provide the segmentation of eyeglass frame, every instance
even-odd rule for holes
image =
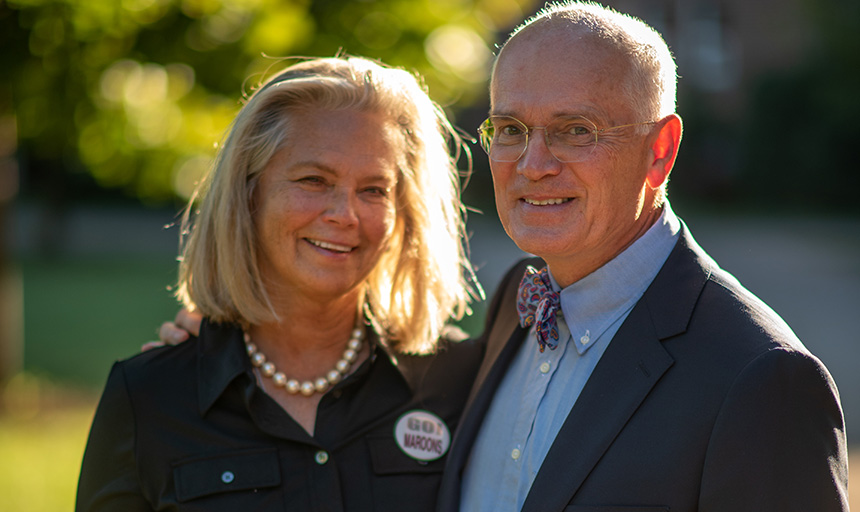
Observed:
[[[609,131],[624,128],[649,124],[654,125],[658,121],[648,121],[619,125],[603,128],[597,128],[597,125],[587,117],[578,115],[564,116],[557,117],[544,126],[529,126],[515,117],[507,115],[491,115],[481,123],[477,130],[478,134],[478,143],[491,159],[498,162],[511,163],[519,161],[528,149],[529,137],[533,130],[540,129],[544,130],[544,140],[550,153],[558,161],[564,163],[579,162],[583,160],[561,160],[552,150],[552,144],[549,138],[549,134],[546,128],[550,126],[558,120],[568,118],[577,119],[581,119],[589,123],[594,128],[590,131],[594,136],[594,140],[590,144],[575,147],[590,147],[592,152],[599,140],[599,135]],[[509,119],[515,121],[525,128],[525,142],[519,155],[513,160],[497,160],[493,158],[491,154],[493,137],[486,136],[486,126],[494,119]]]

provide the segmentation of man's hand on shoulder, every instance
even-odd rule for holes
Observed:
[[[155,348],[167,345],[176,345],[185,341],[192,335],[198,336],[202,319],[202,315],[198,312],[189,310],[182,308],[177,314],[173,322],[164,322],[160,327],[158,332],[159,340],[147,342],[141,347],[141,351],[146,351]]]

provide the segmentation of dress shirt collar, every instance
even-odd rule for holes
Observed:
[[[657,222],[629,247],[613,259],[592,273],[562,290],[550,272],[550,277],[553,288],[560,292],[561,308],[565,322],[571,333],[573,342],[579,354],[585,353],[604,332],[624,313],[637,302],[657,274],[675,245],[680,231],[680,223],[667,201]]]

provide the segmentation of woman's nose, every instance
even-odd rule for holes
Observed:
[[[356,211],[356,196],[352,191],[334,188],[329,196],[327,206],[324,215],[324,219],[331,222],[347,226],[355,225],[358,221],[358,217]]]

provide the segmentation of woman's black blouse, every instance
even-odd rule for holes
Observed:
[[[281,407],[257,386],[239,329],[204,322],[198,339],[146,352],[114,365],[94,418],[79,480],[76,510],[129,512],[161,510],[204,511],[433,511],[445,457],[426,462],[408,457],[395,442],[394,431],[398,418],[413,410],[429,411],[442,419],[453,434],[482,356],[482,347],[471,341],[441,343],[441,349],[432,356],[390,355],[374,342],[371,356],[356,371],[324,395],[318,407],[314,436],[310,436]]]

